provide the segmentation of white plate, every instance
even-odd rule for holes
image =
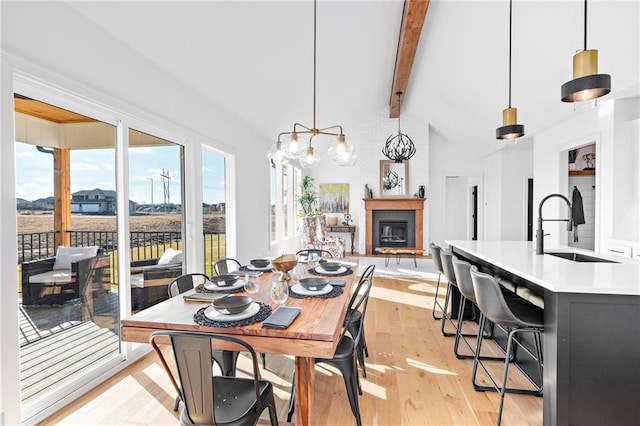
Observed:
[[[347,268],[344,266],[342,266],[335,271],[330,271],[324,270],[320,265],[315,268],[315,272],[325,275],[336,275],[341,274],[347,271]]]
[[[246,265],[248,270],[255,271],[267,271],[271,272],[273,268],[272,265],[268,265],[267,267],[261,267],[263,268],[252,266],[254,265]]]
[[[208,282],[204,283],[204,288],[210,291],[217,291],[236,290],[243,287],[245,282],[241,279],[238,279],[235,283],[229,286],[219,286],[213,282]],[[216,277],[212,277],[213,280]]]
[[[213,305],[206,308],[204,313],[207,318],[216,321],[234,321],[246,319],[251,317],[256,314],[260,311],[260,306],[257,302],[252,302],[246,310],[237,314],[223,314],[213,308]]]
[[[309,290],[305,289],[302,285],[298,283],[299,284],[294,284],[291,288],[294,292],[303,295],[315,296],[328,294],[332,291],[333,287],[332,285],[328,284],[318,290]]]

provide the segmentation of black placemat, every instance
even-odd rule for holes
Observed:
[[[333,286],[333,289],[328,293],[320,295],[304,295],[296,292],[290,288],[289,292],[289,296],[296,298],[321,298],[325,299],[328,298],[332,298],[340,296],[343,292],[343,288],[339,287]]]
[[[261,302],[257,302],[260,306],[260,310],[253,316],[245,319],[233,321],[215,321],[208,318],[204,313],[208,306],[199,309],[194,315],[194,320],[197,324],[207,326],[221,328],[226,328],[249,325],[257,322],[264,321],[272,312],[271,307]]]
[[[196,286],[195,291],[198,293],[224,293],[231,294],[240,292],[244,291],[244,287],[242,286],[236,289],[224,289],[224,287],[220,287],[220,289],[214,290],[209,290],[204,287],[204,284],[200,284]]]
[[[310,268],[312,269],[308,269],[308,272],[313,275],[316,275],[326,277],[334,277],[345,276],[349,275],[353,273],[353,270],[350,268],[346,268],[348,269],[344,272],[339,274],[328,274],[319,272],[314,269],[316,268]]]

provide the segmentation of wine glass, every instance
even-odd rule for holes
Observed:
[[[259,290],[259,281],[257,276],[253,276],[248,274],[246,274],[244,278],[244,284],[243,286],[246,293],[251,294],[255,294],[260,291]]]
[[[286,281],[273,280],[271,286],[271,299],[279,305],[284,305],[288,297],[289,293],[289,289],[288,285]]]
[[[309,252],[308,257],[308,264],[310,268],[314,268],[318,266],[320,259],[320,255],[319,257],[318,253],[313,252]]]
[[[304,277],[304,266],[301,264],[299,264],[294,267],[294,269],[290,272],[290,276],[292,281],[294,285],[299,283],[300,279]]]

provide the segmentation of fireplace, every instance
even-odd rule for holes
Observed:
[[[422,250],[423,240],[423,221],[424,199],[418,198],[372,198],[364,199],[366,215],[365,221],[366,225],[365,236],[365,251],[366,255],[376,254],[375,247],[415,247]]]

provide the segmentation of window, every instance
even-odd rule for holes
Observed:
[[[296,219],[298,211],[296,200],[299,194],[298,184],[301,178],[301,170],[290,165],[271,163],[271,171],[270,175],[271,187],[270,207],[271,211],[270,219],[271,227],[270,231],[272,243],[287,238],[292,237],[296,235]]]

